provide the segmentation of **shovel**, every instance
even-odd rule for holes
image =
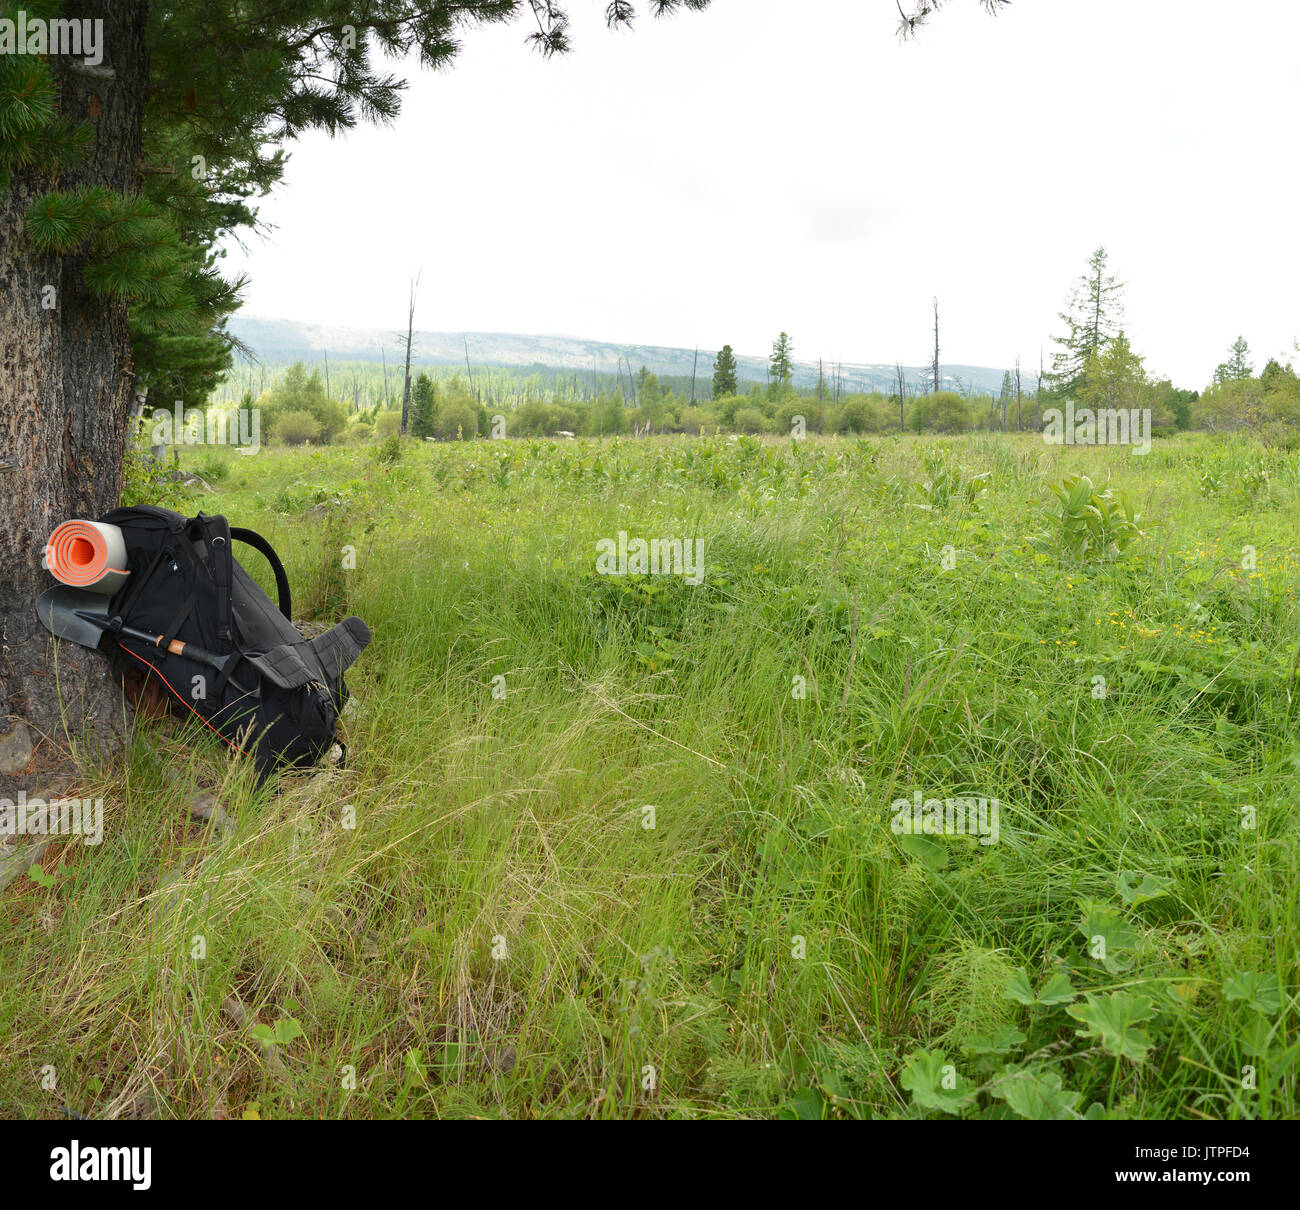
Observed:
[[[36,601],[36,611],[40,622],[55,636],[96,650],[104,633],[111,629],[114,633],[143,642],[220,670],[224,668],[228,657],[219,655],[198,646],[175,639],[163,647],[163,637],[124,626],[114,626],[108,612],[109,598],[99,594],[60,585],[47,590]]]

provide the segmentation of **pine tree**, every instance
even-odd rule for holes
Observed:
[[[1253,371],[1248,344],[1244,337],[1239,336],[1230,348],[1228,360],[1217,367],[1214,374],[1213,381],[1217,386],[1227,382],[1242,381],[1253,377]]]
[[[1276,359],[1271,358],[1261,372],[1260,381],[1266,392],[1282,389],[1292,390],[1297,382],[1297,373],[1291,365],[1283,365]]]
[[[1122,298],[1123,284],[1108,270],[1109,255],[1104,247],[1098,247],[1089,259],[1087,271],[1078,279],[1067,308],[1059,317],[1066,326],[1065,334],[1055,339],[1060,348],[1053,358],[1053,371],[1049,377],[1053,391],[1059,396],[1077,398],[1086,384],[1089,365],[1104,352],[1105,346],[1118,333],[1123,317]]]
[[[409,419],[409,429],[412,435],[420,439],[435,436],[438,407],[438,394],[436,385],[426,372],[421,372],[417,377],[413,386]]]
[[[737,365],[732,347],[728,344],[722,347],[715,360],[713,375],[713,396],[715,400],[736,394],[738,389],[737,376]]]
[[[770,374],[772,382],[779,388],[786,388],[791,384],[794,371],[793,354],[794,350],[791,338],[783,330],[774,344],[770,362]]]

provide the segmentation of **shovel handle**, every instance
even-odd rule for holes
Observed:
[[[164,645],[164,636],[153,634],[133,628],[119,625],[115,629],[107,619],[78,610],[76,615],[106,630],[113,629],[115,633],[150,645],[176,655],[184,655],[190,659],[220,670],[224,668],[227,658],[212,652],[195,644],[173,639]]]
[[[219,669],[224,666],[225,658],[192,643],[187,643],[177,639],[172,640],[164,646],[162,635],[153,636],[124,626],[120,632],[125,636],[149,643],[174,655],[184,655],[190,659]]]

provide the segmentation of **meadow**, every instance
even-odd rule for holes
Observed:
[[[89,765],[80,793],[105,799],[104,843],[62,845],[1,893],[0,1114],[181,1117],[842,1118],[944,1117],[1295,1118],[1300,1063],[1300,454],[1238,437],[1174,436],[1140,457],[1124,447],[1051,447],[1034,435],[956,438],[687,438],[401,442],[365,447],[185,451],[181,462],[212,484],[158,501],[262,531],[286,559],[300,619],[324,625],[356,612],[376,637],[349,677],[346,762],[257,789],[214,740],[172,721],[139,722],[114,766]],[[703,578],[597,574],[597,543],[620,536],[703,540]],[[969,797],[997,803],[997,839],[900,827],[897,803]],[[198,791],[215,793],[231,826],[189,813]],[[259,555],[243,562],[271,587]]]

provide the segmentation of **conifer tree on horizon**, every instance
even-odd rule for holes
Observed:
[[[409,419],[409,429],[412,435],[421,439],[434,436],[438,409],[438,393],[436,385],[427,373],[422,371],[418,374],[412,389]]]
[[[770,360],[770,378],[777,387],[788,387],[792,382],[794,370],[793,354],[794,348],[791,338],[786,332],[782,331],[773,346],[773,350]]]
[[[1243,336],[1239,336],[1230,348],[1228,361],[1219,364],[1212,379],[1217,386],[1229,382],[1246,380],[1253,377],[1253,370],[1248,343]]]
[[[719,352],[714,362],[713,379],[713,399],[719,399],[736,394],[738,389],[737,376],[737,365],[732,346],[725,344]]]
[[[1108,251],[1100,245],[1090,256],[1086,272],[1076,281],[1067,309],[1058,315],[1066,327],[1065,333],[1055,339],[1060,349],[1053,355],[1053,367],[1048,381],[1057,396],[1077,398],[1086,385],[1089,368],[1103,353],[1107,344],[1119,334],[1123,320],[1122,294],[1125,286],[1110,270]]]

